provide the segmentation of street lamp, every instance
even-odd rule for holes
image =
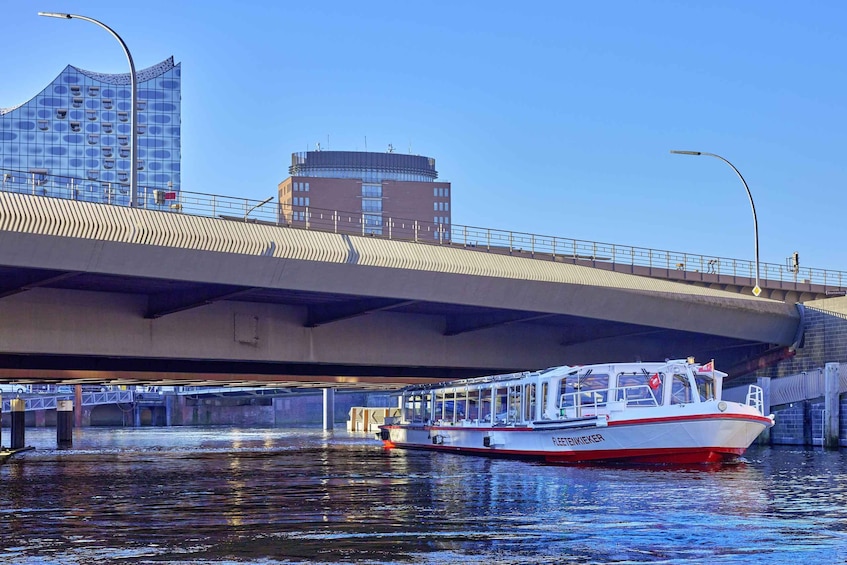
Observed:
[[[137,107],[138,101],[137,80],[134,62],[126,44],[116,32],[101,22],[85,16],[65,13],[38,12],[38,15],[63,19],[81,19],[96,24],[110,33],[121,45],[129,62],[130,70],[131,98],[131,113],[130,126],[131,130],[130,163],[130,198],[129,207],[138,207],[137,170]]]
[[[670,153],[679,155],[708,156],[717,158],[724,162],[732,168],[744,186],[749,199],[752,211],[754,229],[755,261],[756,274],[755,277],[755,286],[752,291],[754,295],[758,297],[761,293],[761,289],[759,285],[759,273],[760,275],[759,260],[758,229],[756,212],[751,192],[746,182],[741,174],[735,166],[729,161],[719,155],[705,152],[689,151],[671,150]]]
[[[244,222],[247,222],[247,218],[250,213],[257,208],[262,206],[267,203],[271,201],[274,197],[272,196],[257,204],[252,207],[245,213],[244,218]]]

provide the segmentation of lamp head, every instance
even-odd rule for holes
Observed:
[[[702,154],[701,152],[693,151],[671,150],[670,153],[672,154],[689,155],[693,155],[697,156]]]
[[[63,19],[72,19],[73,15],[66,13],[41,12],[37,12],[39,16],[51,17]]]

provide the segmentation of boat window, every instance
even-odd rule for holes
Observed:
[[[490,422],[492,418],[492,389],[489,387],[484,387],[479,389],[479,411],[478,418],[480,422],[486,421]]]
[[[525,386],[525,400],[524,404],[525,410],[523,419],[527,421],[535,420],[536,396],[536,385],[533,383]]]
[[[548,399],[549,383],[548,381],[543,381],[541,384],[541,393],[540,397],[541,409],[541,413],[543,418],[547,418]]]
[[[404,408],[404,421],[411,422],[424,422],[429,420],[430,416],[429,404],[430,398],[428,394],[418,393],[413,393],[405,397]]]
[[[654,406],[662,404],[664,375],[663,373],[646,373],[642,371],[637,373],[622,373],[618,375],[616,398],[617,401],[625,402],[627,406]]]
[[[715,399],[715,391],[714,382],[711,376],[701,375],[698,374],[694,376],[700,401],[712,400]]]
[[[579,381],[579,390],[581,393],[581,400],[582,404],[592,404],[596,401],[598,403],[605,403],[607,400],[607,394],[609,386],[609,374],[589,373],[590,374],[581,375]]]
[[[690,381],[687,374],[675,373],[672,378],[671,400],[671,404],[683,404],[693,402],[693,400]]]
[[[508,387],[509,392],[507,400],[507,408],[506,421],[509,423],[514,423],[522,421],[523,391],[523,385],[518,384]]]
[[[477,390],[466,392],[467,397],[465,411],[465,418],[472,420],[477,420],[479,416],[479,394]]]

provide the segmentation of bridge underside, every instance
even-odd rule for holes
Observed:
[[[349,386],[374,388],[539,368],[561,364],[577,364],[616,359],[660,359],[693,355],[700,359],[719,358],[725,371],[766,355],[783,354],[786,347],[754,340],[583,316],[403,299],[379,298],[297,290],[267,289],[77,272],[0,267],[4,298],[0,302],[0,335],[5,345],[0,357],[0,380],[31,382],[206,385],[226,383],[242,386]]]

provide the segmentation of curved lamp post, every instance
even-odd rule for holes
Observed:
[[[247,222],[248,215],[254,210],[273,200],[274,197],[272,196],[257,204],[253,206],[245,213],[244,218],[244,222]]]
[[[131,115],[130,126],[131,130],[130,151],[130,197],[129,206],[134,207],[138,206],[137,173],[138,162],[137,157],[137,107],[138,103],[137,80],[134,62],[126,44],[116,32],[101,22],[85,16],[65,13],[38,12],[38,15],[63,19],[81,19],[96,24],[110,33],[121,45],[129,62],[130,70],[131,98]]]
[[[755,278],[755,286],[752,291],[755,296],[759,296],[761,289],[759,285],[759,273],[760,275],[759,260],[758,229],[756,212],[751,192],[746,182],[741,174],[735,166],[728,160],[716,154],[704,152],[689,151],[671,150],[670,153],[679,155],[708,156],[717,158],[724,162],[732,168],[744,186],[749,199],[752,211],[754,230],[755,260],[755,267],[756,271]]]

